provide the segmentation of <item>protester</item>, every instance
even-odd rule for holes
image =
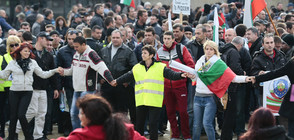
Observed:
[[[248,128],[247,132],[242,135],[239,139],[242,140],[286,140],[290,139],[290,138],[286,136],[286,131],[284,127],[279,125],[277,127],[275,124],[275,118],[270,109],[264,108],[262,107],[256,110],[255,110],[251,117],[249,121]]]
[[[213,95],[219,93],[215,93],[218,88],[211,85],[218,86],[215,84],[207,85],[208,81],[208,77],[212,78],[211,74],[215,73],[213,79],[219,78],[225,72],[220,72],[221,67],[228,67],[220,58],[220,53],[219,53],[217,44],[212,41],[206,41],[203,48],[205,54],[196,62],[195,69],[198,75],[192,80],[195,80],[197,84],[196,88],[196,92],[194,100],[194,115],[193,136],[193,140],[200,140],[202,125],[203,125],[209,140],[215,140],[215,132],[213,123],[216,110],[216,104]],[[251,78],[244,76],[232,76],[232,78],[225,79],[227,81],[222,81],[223,87],[221,88],[228,88],[231,81],[237,83],[243,83],[251,81]],[[230,75],[226,73],[228,75],[223,75],[230,77]],[[217,67],[220,69],[213,69]],[[233,72],[230,70],[231,74]]]
[[[79,116],[80,121],[81,119],[81,124],[84,128],[79,128],[75,130],[67,137],[61,137],[55,140],[76,140],[74,139],[85,140],[95,139],[97,140],[101,139],[110,140],[145,140],[145,138],[141,136],[134,129],[132,124],[125,123],[122,118],[117,115],[113,114],[112,108],[108,102],[104,98],[89,94],[77,100],[77,105],[80,111]]]
[[[291,86],[285,96],[284,97],[284,98],[279,111],[280,116],[282,116],[288,119],[288,136],[294,138],[294,121],[292,116],[294,115],[294,107],[293,101],[290,101],[290,98],[293,98],[292,87],[292,86]],[[293,81],[294,77],[293,72],[292,73],[294,66],[294,58],[292,57],[287,63],[287,64],[280,68],[267,73],[261,75],[255,76],[256,82],[257,83],[270,80],[276,78],[286,75],[288,76],[291,83],[291,85],[294,83]]]
[[[17,118],[20,122],[23,130],[24,135],[26,139],[33,139],[32,135],[28,131],[28,122],[25,115],[32,96],[33,86],[32,88],[33,80],[33,73],[34,73],[43,78],[48,78],[55,74],[58,69],[56,69],[45,72],[39,67],[35,60],[33,60],[34,56],[31,52],[32,46],[26,43],[22,43],[20,47],[13,52],[13,56],[14,60],[11,61],[5,69],[0,72],[0,78],[6,79],[12,74],[13,76],[12,85],[10,88],[9,100],[10,104],[10,113],[9,136],[9,140],[14,140]]]
[[[12,84],[11,79],[12,81],[12,78],[8,78],[10,79],[3,81],[5,82],[0,85],[3,87],[4,87],[4,92],[0,93],[0,130],[0,137],[5,137],[5,132],[4,134],[5,126],[5,121],[8,119],[5,117],[10,116],[5,111],[5,107],[9,106],[6,104],[8,101],[9,95],[9,91],[10,87]],[[1,55],[4,57],[2,57],[1,70],[5,69],[7,66],[13,59],[10,53],[15,51],[19,46],[21,42],[19,38],[16,36],[12,36],[14,35],[7,37],[7,44],[6,49],[7,53]]]
[[[178,80],[186,77],[187,75],[183,73],[179,72],[175,72],[165,67],[165,65],[155,60],[154,58],[156,51],[152,45],[145,45],[142,49],[142,61],[133,67],[132,71],[130,71],[120,77],[116,80],[117,84],[120,84],[134,80],[136,81],[135,89],[136,109],[136,129],[142,136],[144,133],[144,128],[146,117],[149,114],[149,124],[150,140],[158,140],[158,133],[157,135],[159,118],[163,101],[164,82],[164,78],[172,80]],[[156,82],[148,82],[148,80],[153,80]]]
[[[59,71],[60,74],[66,76],[71,76],[72,74],[72,77],[74,92],[72,100],[71,109],[71,113],[70,111],[73,130],[81,127],[80,122],[78,118],[79,111],[77,107],[76,106],[76,102],[78,98],[83,96],[87,94],[94,94],[96,90],[97,76],[97,72],[109,83],[114,82],[112,76],[110,72],[105,64],[95,51],[91,49],[87,44],[86,46],[86,39],[80,36],[77,36],[73,41],[73,45],[76,52],[73,57],[72,65],[68,68],[63,71]]]

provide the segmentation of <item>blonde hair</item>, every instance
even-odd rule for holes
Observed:
[[[10,50],[10,44],[14,44],[18,43],[20,46],[21,40],[19,39],[20,38],[14,35],[11,35],[13,36],[9,36],[7,39],[6,48],[7,53],[11,54],[9,53],[11,53]]]
[[[203,47],[204,51],[207,46],[208,46],[212,47],[215,51],[215,53],[219,58],[220,56],[220,54],[218,49],[218,45],[214,42],[210,40],[208,40],[204,43]]]

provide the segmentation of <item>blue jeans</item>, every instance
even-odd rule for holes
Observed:
[[[70,112],[72,125],[74,131],[77,128],[81,128],[81,126],[80,121],[78,116],[79,112],[79,108],[76,106],[76,102],[79,97],[82,97],[86,95],[87,94],[93,94],[96,92],[94,91],[86,91],[82,92],[74,92],[73,98],[72,101],[71,108]]]
[[[194,115],[193,134],[193,140],[198,140],[200,139],[202,126],[204,126],[205,131],[208,137],[208,140],[215,140],[215,132],[213,123],[214,121],[216,110],[217,109],[216,104],[212,96],[203,97],[195,96],[194,101]]]

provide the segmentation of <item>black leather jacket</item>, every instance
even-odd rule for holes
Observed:
[[[133,66],[137,64],[137,60],[135,55],[133,51],[128,47],[124,44],[118,49],[112,60],[111,59],[111,54],[112,44],[109,44],[109,45],[105,47],[100,51],[99,55],[103,60],[112,74],[114,79],[115,79],[131,70],[133,67]]]
[[[274,50],[274,55],[273,59],[271,58],[266,54],[265,53],[263,49],[262,49],[254,55],[254,57],[251,68],[251,75],[259,75],[257,74],[261,71],[269,71],[274,70],[280,68],[285,65],[287,61],[284,53],[275,49]]]
[[[186,46],[191,52],[191,56],[192,56],[195,63],[196,63],[199,58],[203,55],[204,55],[203,45],[197,42],[195,38],[194,40],[191,41],[186,44]]]

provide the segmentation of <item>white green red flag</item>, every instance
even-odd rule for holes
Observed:
[[[266,4],[265,0],[245,0],[244,14],[243,23],[243,24],[247,26],[247,28],[252,27],[253,25],[253,21],[256,16],[265,8],[267,4]]]
[[[237,76],[236,75],[225,63],[225,62],[215,55],[214,55],[202,66],[197,71],[197,73],[202,82],[208,87],[208,89],[220,98],[224,95],[233,79]],[[205,57],[201,57],[200,59],[205,59]]]
[[[130,6],[135,8],[135,5],[134,0],[120,0],[120,3]]]

